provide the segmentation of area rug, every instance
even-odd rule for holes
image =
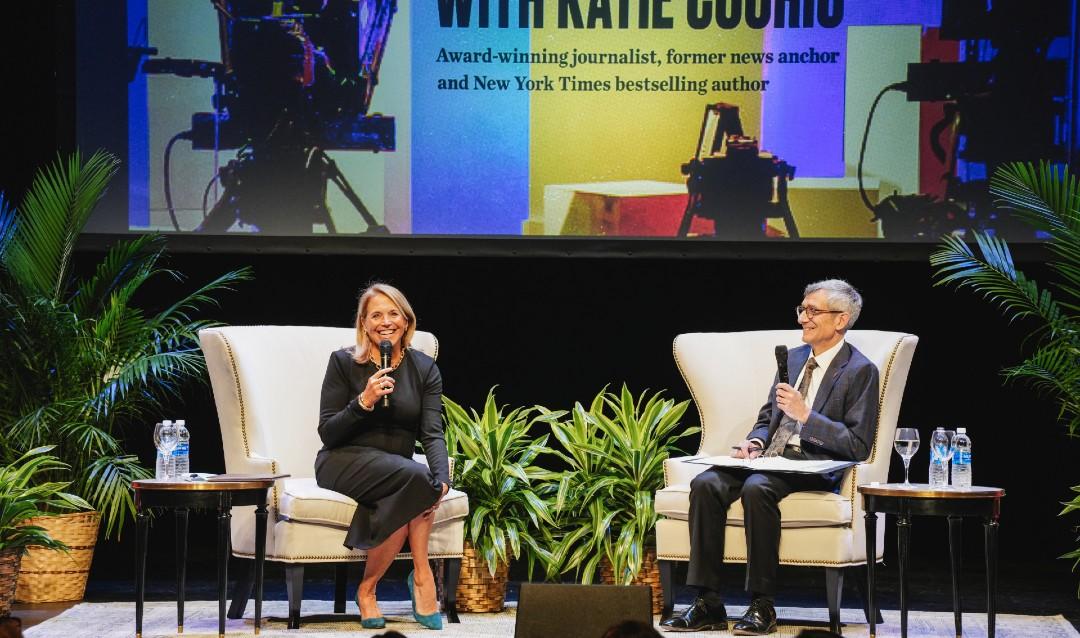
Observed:
[[[412,620],[409,601],[382,602],[380,606],[388,621],[386,630],[364,630],[359,627],[354,605],[350,605],[351,615],[342,620],[304,623],[300,632],[286,630],[287,602],[270,600],[264,604],[261,636],[294,638],[300,635],[316,635],[320,637],[352,637],[394,630],[410,637],[437,635],[441,638],[514,636],[515,609],[511,604],[500,614],[461,614],[461,624],[446,624],[443,633],[432,634]],[[131,638],[134,634],[134,602],[113,603],[82,603],[24,632],[28,638],[72,638],[86,636],[105,638]],[[1080,638],[1080,634],[1061,616],[1027,616],[999,614],[996,635],[1002,638]],[[184,638],[217,638],[217,601],[190,601],[185,604]],[[909,638],[939,638],[955,635],[952,613],[912,611],[909,615]],[[170,602],[151,602],[144,607],[143,638],[176,637],[176,605]],[[827,610],[808,608],[779,608],[782,623],[776,636],[795,636],[806,626],[821,627],[827,620]],[[861,611],[846,609],[841,611],[845,637],[868,638],[868,629]],[[987,636],[985,614],[964,614],[964,638],[978,638]],[[253,636],[252,605],[244,619],[226,621],[226,636]],[[883,610],[885,623],[877,626],[877,637],[900,636],[899,611]],[[303,605],[304,615],[332,615],[333,601],[306,600]],[[729,632],[677,633],[678,636],[727,637]],[[729,606],[729,614],[740,615],[745,609]]]

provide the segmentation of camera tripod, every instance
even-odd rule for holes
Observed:
[[[271,234],[304,236],[311,234],[313,224],[324,224],[329,234],[336,234],[337,230],[326,202],[327,186],[329,181],[339,188],[367,225],[366,234],[389,234],[389,230],[374,218],[336,164],[321,148],[292,146],[276,147],[264,146],[242,150],[238,157],[220,169],[216,178],[224,187],[224,192],[197,228],[196,232],[225,233],[235,222],[254,231]]]
[[[687,174],[688,200],[677,236],[687,237],[694,217],[698,216],[713,220],[715,225],[714,235],[721,238],[740,240],[764,238],[766,217],[777,216],[783,219],[789,238],[798,239],[799,233],[789,204],[787,181],[794,176],[794,167],[772,157],[758,157],[756,142],[751,154],[744,157],[737,155],[696,159],[683,166],[683,172]]]

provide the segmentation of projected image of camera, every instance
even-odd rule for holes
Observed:
[[[942,167],[941,184],[934,185],[937,194],[893,194],[875,204],[867,198],[861,182],[866,141],[875,110],[871,108],[858,167],[864,203],[881,222],[884,238],[896,240],[933,240],[943,235],[980,231],[1017,239],[1035,239],[1030,228],[997,206],[990,191],[990,178],[1000,166],[1014,161],[1067,163],[1078,142],[1072,122],[1068,50],[1076,46],[1075,34],[1070,31],[1071,4],[1063,0],[1044,0],[1036,11],[1023,0],[1001,0],[992,3],[942,0],[940,38],[943,43],[955,42],[955,61],[933,60],[909,64],[906,80],[883,88],[874,104],[888,91],[902,91],[910,102],[942,102],[941,119],[927,129],[931,165]]]
[[[681,238],[687,236],[695,216],[713,220],[715,236],[726,239],[759,239],[770,236],[767,218],[781,218],[785,224],[787,237],[798,238],[798,232],[787,199],[787,182],[794,178],[795,168],[769,153],[760,151],[757,139],[744,135],[737,105],[718,103],[706,107],[695,158],[680,167],[686,176],[689,198],[678,233]]]
[[[393,151],[395,147],[394,118],[369,112],[396,5],[395,0],[210,0],[217,16],[222,61],[149,59],[141,67],[145,73],[212,78],[215,86],[211,112],[193,114],[191,129],[177,134],[166,149],[165,198],[174,228],[180,230],[169,194],[168,155],[175,140],[187,139],[195,150],[240,149],[236,158],[220,169],[206,189],[218,181],[225,191],[209,211],[204,203],[204,219],[196,230],[221,233],[231,228],[279,234],[310,234],[315,223],[337,232],[326,203],[326,183],[334,182],[365,221],[369,232],[387,232],[369,212],[326,150]]]

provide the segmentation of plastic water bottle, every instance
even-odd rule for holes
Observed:
[[[180,480],[187,480],[189,476],[190,468],[189,442],[190,438],[190,434],[185,424],[185,420],[176,420],[178,439],[177,445],[172,454],[175,460],[174,477]]]
[[[947,435],[943,427],[938,427],[933,433],[931,441],[931,456],[929,472],[929,485],[933,487],[943,487],[948,485],[948,477],[947,460],[950,447],[950,443]]]
[[[953,440],[954,456],[952,462],[952,484],[957,487],[970,487],[972,483],[972,443],[970,438],[966,433],[966,428],[957,428],[957,433]]]

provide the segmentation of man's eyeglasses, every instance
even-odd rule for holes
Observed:
[[[825,310],[817,309],[811,306],[804,306],[800,305],[796,307],[796,314],[797,318],[805,313],[808,319],[813,319],[816,315],[823,314],[833,314],[846,312],[842,310]]]

